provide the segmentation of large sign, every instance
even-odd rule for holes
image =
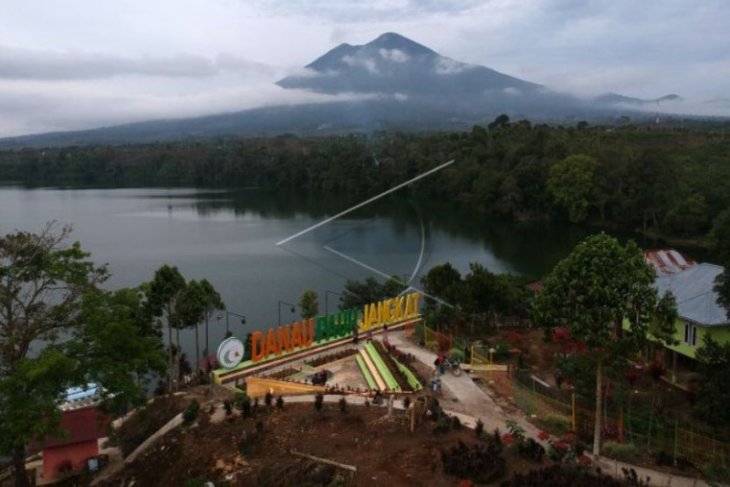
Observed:
[[[366,330],[370,328],[377,327],[406,320],[415,317],[419,315],[419,306],[420,294],[414,292],[409,294],[387,299],[380,302],[364,306],[363,317],[362,323],[360,327],[361,330]]]
[[[244,355],[244,344],[237,338],[231,337],[224,340],[220,345],[217,352],[217,361],[220,366],[227,369],[235,368],[242,360]]]
[[[308,348],[314,344],[351,336],[356,331],[366,331],[418,317],[420,295],[416,292],[415,292],[363,306],[362,317],[356,308],[344,310],[334,314],[299,321],[270,329],[266,332],[258,331],[251,333],[251,361],[256,362],[264,360],[273,355],[277,356],[298,349]],[[224,362],[221,358],[221,351],[230,338],[220,345],[218,362],[225,368],[232,368],[240,363],[240,359],[234,365],[228,366],[232,361]],[[240,353],[243,357],[243,344],[241,344]],[[231,349],[231,358],[236,350]]]

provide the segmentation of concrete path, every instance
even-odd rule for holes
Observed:
[[[172,419],[161,428],[142,443],[122,461],[110,465],[99,474],[91,483],[92,486],[114,476],[117,472],[121,470],[128,464],[132,462],[141,454],[151,446],[156,440],[183,423],[183,414],[181,413]]]
[[[484,423],[486,432],[497,428],[501,431],[506,431],[506,421],[512,419],[525,429],[525,434],[536,439],[540,429],[533,425],[522,416],[509,415],[495,402],[494,398],[473,382],[469,375],[465,373],[458,377],[448,373],[441,376],[442,387],[448,391],[447,398],[439,398],[442,407],[448,415],[458,416],[464,426],[474,428],[478,419]],[[651,477],[651,486],[672,487],[710,487],[703,480],[677,476],[617,461],[603,457],[599,457],[593,461],[604,473],[623,479],[622,468],[633,468],[641,478]],[[122,462],[103,472],[93,483],[110,477],[126,464],[132,461],[155,441],[182,423],[182,414],[179,414],[144,442]],[[419,346],[404,338],[401,332],[390,332],[389,341],[403,352],[413,354],[418,361],[432,368],[437,355]],[[300,395],[285,397],[285,403],[313,403],[315,395]],[[366,397],[349,395],[345,397],[349,404],[360,405],[365,403]],[[343,395],[324,395],[324,403],[337,403]],[[394,402],[394,409],[404,410],[401,400]],[[448,400],[449,396],[459,400]],[[380,407],[387,407],[387,401]]]
[[[536,439],[540,429],[533,425],[523,417],[507,415],[489,394],[474,383],[469,376],[465,373],[458,377],[448,373],[441,377],[442,385],[460,400],[456,404],[442,403],[444,410],[450,414],[457,414],[466,426],[473,427],[478,417],[485,423],[485,430],[492,431],[495,427],[505,432],[507,420],[512,419],[525,429],[525,434]],[[605,472],[618,478],[622,478],[622,468],[633,468],[641,478],[650,477],[652,486],[677,487],[704,487],[709,486],[704,481],[693,478],[676,476],[662,472],[617,461],[603,457],[593,458],[595,464]],[[390,342],[396,346],[402,351],[413,355],[421,362],[432,367],[436,358],[436,354],[425,349],[404,338],[401,333],[393,333],[389,338]],[[453,407],[460,412],[449,410]]]

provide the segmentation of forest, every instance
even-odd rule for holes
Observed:
[[[533,125],[527,120],[512,121],[504,114],[488,124],[475,126],[468,132],[408,133],[383,133],[319,137],[282,136],[267,138],[221,138],[138,145],[101,145],[40,149],[26,149],[0,152],[0,181],[31,186],[80,186],[107,187],[134,186],[259,187],[304,196],[344,195],[354,201],[383,191],[453,158],[456,162],[434,177],[425,178],[407,189],[413,196],[453,205],[458,210],[514,220],[563,220],[644,233],[648,235],[703,245],[716,217],[730,207],[730,140],[723,125],[687,128],[644,125],[591,126],[582,121],[572,126]]]

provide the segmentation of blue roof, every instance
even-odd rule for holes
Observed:
[[[717,326],[730,324],[727,312],[718,302],[718,295],[714,290],[715,278],[725,270],[722,266],[706,263],[702,263],[670,275],[660,275],[655,282],[660,298],[667,291],[671,291],[675,297],[677,302],[678,313],[681,318],[706,326]]]

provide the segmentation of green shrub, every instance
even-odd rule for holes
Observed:
[[[721,484],[716,484],[716,482],[724,482],[730,479],[730,466],[726,466],[721,464],[713,463],[706,466],[703,473],[706,480],[712,485],[723,485]]]
[[[315,409],[317,412],[321,412],[323,405],[324,396],[320,393],[317,393],[315,397],[314,404]]]
[[[244,392],[237,392],[235,396],[235,400],[234,400],[236,408],[242,411],[243,411],[244,405],[246,403],[248,403],[250,408],[250,399],[246,393]]]
[[[548,415],[543,421],[545,425],[547,430],[551,433],[558,436],[562,435],[572,430],[572,426],[570,421],[567,417],[555,415]]]
[[[477,438],[481,438],[484,431],[484,424],[482,420],[478,418],[474,428],[475,435],[476,433]]]
[[[197,400],[193,400],[192,402],[188,404],[188,405],[183,412],[183,424],[188,425],[195,421],[199,413],[200,409],[200,405]]]
[[[602,455],[619,461],[630,462],[634,462],[639,452],[637,448],[632,444],[628,443],[624,444],[613,442],[605,442],[602,447],[601,451]]]
[[[449,352],[449,356],[450,358],[458,360],[460,363],[464,363],[465,359],[464,350],[463,348],[452,348]]]

